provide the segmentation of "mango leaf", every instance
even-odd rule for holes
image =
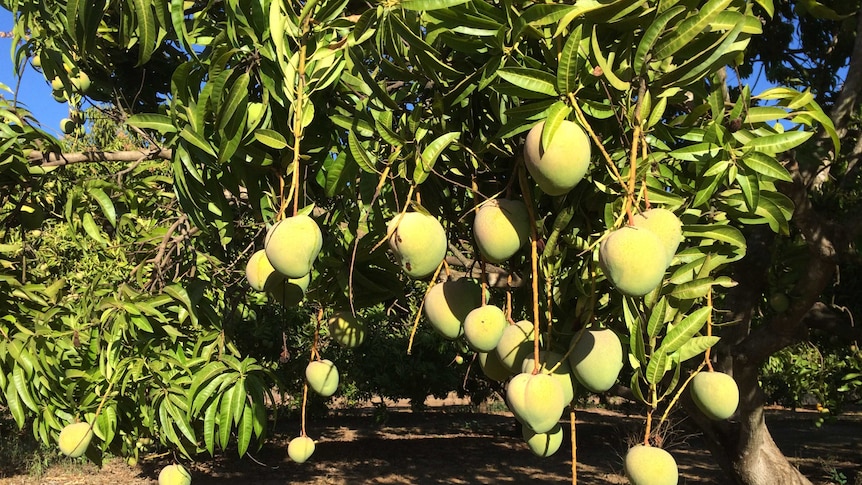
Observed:
[[[682,362],[699,355],[716,344],[720,339],[720,337],[714,336],[697,336],[692,338],[676,351],[673,355],[674,358]]]
[[[399,6],[407,10],[422,11],[428,11],[453,7],[465,3],[471,0],[404,0],[399,3]]]
[[[747,154],[742,157],[742,164],[751,170],[771,178],[787,182],[791,182],[792,178],[786,168],[782,165],[773,157],[765,153],[754,151]]]
[[[661,13],[656,18],[645,31],[638,46],[635,54],[633,67],[635,72],[640,73],[647,60],[647,56],[659,37],[664,31],[668,23],[680,14],[685,11],[685,6],[677,5]]]
[[[138,60],[136,68],[148,62],[156,47],[156,21],[150,0],[132,0],[131,5],[135,12],[135,17],[137,24],[136,33],[138,38],[137,43],[139,47]]]
[[[155,130],[162,134],[177,132],[177,128],[172,122],[170,116],[159,114],[153,114],[141,113],[133,115],[126,120],[126,123],[134,127],[142,129],[150,129]]]
[[[746,248],[746,242],[744,237],[739,229],[725,224],[706,224],[702,225],[683,225],[683,236],[686,238],[692,237],[697,238],[710,239],[727,243],[739,248]]]
[[[650,316],[647,325],[647,334],[650,338],[654,338],[658,336],[663,328],[667,311],[667,301],[666,297],[662,297],[656,305],[651,310]]]
[[[647,382],[651,384],[658,384],[666,373],[667,365],[667,354],[664,350],[660,349],[651,354],[644,376]]]
[[[679,285],[672,291],[670,295],[676,298],[684,300],[694,299],[706,296],[712,286],[718,285],[727,288],[737,285],[732,279],[726,276],[721,276],[716,278],[702,278],[687,282]]]
[[[433,167],[440,155],[449,145],[460,137],[461,132],[450,132],[442,135],[426,146],[418,160],[415,169],[413,179],[417,185],[422,183],[432,171]]]
[[[88,192],[89,196],[96,200],[102,210],[103,214],[112,226],[116,227],[116,210],[110,197],[106,194],[102,188],[98,187],[89,187]]]
[[[288,146],[287,140],[279,133],[273,130],[265,129],[262,128],[255,130],[254,135],[255,140],[271,148],[279,150]]]
[[[694,38],[710,25],[710,22],[729,6],[732,0],[711,0],[699,10],[697,10],[695,15],[687,18],[669,30],[669,38],[664,40],[657,45],[653,55],[656,60],[662,60],[672,55],[684,47],[691,43]]]
[[[745,149],[756,150],[771,155],[789,150],[798,146],[806,141],[813,135],[814,131],[796,131],[796,130],[777,134],[754,138],[744,145]]]
[[[92,215],[92,213],[88,212],[84,212],[82,219],[83,227],[86,233],[94,240],[98,242],[103,245],[107,245],[107,242],[102,235],[101,232]]]
[[[694,335],[702,328],[711,312],[712,307],[703,307],[696,310],[683,319],[681,322],[673,326],[668,332],[662,342],[659,350],[664,352],[665,354],[669,354],[679,349]]]
[[[550,96],[559,96],[556,87],[556,80],[555,76],[543,71],[537,69],[525,68],[502,68],[497,71],[498,75],[505,80],[516,86],[526,90]]]
[[[562,93],[569,93],[573,92],[577,89],[579,74],[584,62],[584,58],[579,51],[582,38],[582,26],[580,23],[568,36],[559,60],[557,71],[556,84],[557,90]]]

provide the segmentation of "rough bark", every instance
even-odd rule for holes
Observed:
[[[58,167],[76,163],[93,163],[114,161],[133,162],[144,160],[159,159],[171,159],[173,150],[156,148],[151,150],[147,149],[143,149],[127,151],[90,151],[74,153],[46,152],[33,151],[28,156],[29,162],[33,165],[45,168]]]

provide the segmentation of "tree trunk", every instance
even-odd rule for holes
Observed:
[[[732,372],[740,388],[740,405],[735,415],[729,420],[717,422],[710,421],[695,410],[693,405],[687,405],[690,414],[703,431],[709,449],[732,483],[742,485],[811,485],[810,481],[790,463],[775,443],[765,423],[763,405],[763,393],[758,382],[759,369],[755,366],[747,365],[738,365]]]
[[[734,278],[739,284],[728,292],[726,301],[727,321],[735,323],[722,328],[720,344],[715,348],[716,370],[731,374],[739,387],[740,402],[736,412],[728,421],[711,421],[700,413],[689,398],[685,404],[689,415],[703,432],[708,448],[732,483],[743,485],[811,485],[810,481],[789,462],[773,440],[764,420],[764,394],[759,384],[760,365],[765,357],[802,337],[794,332],[775,334],[766,324],[752,330],[752,318],[760,304],[766,284],[766,276],[770,263],[770,250],[774,236],[768,228],[756,228],[746,235],[748,246],[747,255],[736,265]],[[757,345],[758,354],[754,356],[743,352],[750,340],[760,341],[760,334],[771,331],[774,341],[769,350]]]

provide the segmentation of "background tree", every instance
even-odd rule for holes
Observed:
[[[27,233],[6,228],[8,307],[0,350],[5,401],[21,426],[27,414],[46,443],[65,422],[96,419],[101,446],[130,455],[139,436],[150,434],[188,454],[226,444],[236,428],[241,453],[264,430],[263,403],[277,358],[251,357],[255,336],[239,347],[232,327],[252,320],[264,330],[260,342],[298,331],[260,305],[262,295],[249,293],[237,274],[254,248],[262,248],[265,226],[298,214],[311,214],[325,233],[301,314],[311,327],[311,356],[336,352],[318,340],[319,315],[339,309],[411,323],[428,286],[401,273],[382,245],[390,218],[411,208],[443,219],[448,236],[451,272],[475,274],[482,263],[468,224],[474,207],[490,197],[521,198],[530,210],[531,246],[492,270],[501,288],[491,289],[490,301],[511,301],[512,319],[528,318],[544,333],[546,350],[568,351],[586,328],[609,327],[622,337],[628,357],[617,391],[645,405],[645,443],[654,444],[670,408],[680,400],[703,430],[718,461],[735,483],[808,483],[773,444],[764,421],[759,371],[769,356],[807,337],[808,328],[846,322],[819,299],[831,293],[838,264],[855,255],[859,221],[851,218],[859,185],[850,115],[857,104],[856,40],[847,20],[859,6],[760,0],[578,2],[574,5],[450,0],[407,0],[376,5],[346,1],[58,2],[5,1],[3,6],[16,13],[17,61],[37,60],[58,99],[106,102],[140,145],[134,150],[60,155],[57,144],[20,118],[4,133],[10,183],[33,184],[28,172],[88,161],[53,210],[73,232],[115,251],[105,283],[87,291],[43,274],[35,284],[25,277]],[[599,241],[653,204],[673,210],[682,220],[685,239],[658,289],[642,297],[624,296],[612,286],[598,263]],[[827,95],[838,84],[815,69],[789,84],[813,91],[777,88],[760,93],[727,82],[726,65],[745,70],[744,53],[764,29],[789,35],[787,18],[796,19],[801,33],[831,32],[800,37],[823,66],[834,67],[850,56],[847,80],[835,98]],[[550,142],[565,119],[582,124],[593,143],[593,165],[586,180],[559,196],[546,195],[523,173],[523,135],[543,119],[542,140]],[[731,420],[708,421],[686,396],[689,372],[705,365],[732,374],[740,390],[740,405]],[[772,79],[789,81],[781,64],[800,62],[755,43]],[[81,373],[60,373],[61,364],[33,358],[45,346],[57,345]],[[791,296],[788,309],[766,310],[767,296],[783,292]],[[21,204],[12,197],[3,203],[8,214],[20,214]],[[143,409],[132,411],[122,402],[136,392]],[[44,185],[63,179],[51,172],[36,179]],[[58,386],[41,388],[34,372]],[[524,284],[506,284],[508,274]],[[77,297],[58,299],[61,290]],[[57,394],[75,399],[50,401]]]

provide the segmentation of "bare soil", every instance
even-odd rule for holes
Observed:
[[[554,457],[536,458],[525,446],[516,420],[507,412],[470,412],[466,406],[437,406],[437,401],[422,413],[411,413],[408,407],[391,407],[383,414],[370,407],[337,411],[324,418],[309,420],[308,432],[317,442],[316,452],[305,464],[294,464],[287,455],[287,442],[299,432],[298,421],[282,421],[265,445],[241,460],[233,451],[202,462],[188,464],[195,484],[251,484],[255,485],[296,484],[532,484],[571,483],[572,446],[566,442]],[[862,484],[862,413],[848,413],[818,428],[811,412],[771,409],[766,420],[780,449],[816,484]],[[643,417],[599,408],[576,411],[578,483],[586,484],[626,484],[621,468],[621,456],[643,427]],[[24,484],[79,485],[155,484],[159,469],[169,461],[156,455],[131,468],[119,459],[108,460],[101,469],[68,461],[53,465],[39,477],[23,475],[0,479],[0,485]],[[680,467],[681,484],[722,484],[726,481],[697,436],[679,428],[667,432],[665,445],[674,455]],[[572,424],[566,419],[565,430]]]

